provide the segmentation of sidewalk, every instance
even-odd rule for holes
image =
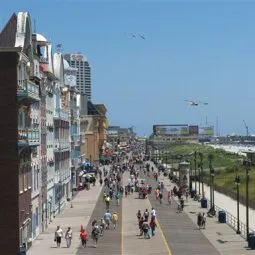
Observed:
[[[33,242],[32,247],[28,250],[27,255],[53,255],[57,254],[62,255],[66,254],[70,255],[75,253],[76,255],[77,249],[80,245],[79,233],[81,224],[86,227],[89,221],[98,199],[102,189],[102,188],[97,180],[96,186],[94,188],[92,185],[90,191],[84,190],[80,191],[72,201],[73,208],[71,208],[71,202],[67,204],[66,208],[51,222],[45,232],[41,233],[37,239]],[[64,237],[62,240],[61,248],[56,248],[56,244],[54,241],[54,235],[56,228],[59,225],[63,229],[64,233],[69,226],[72,228],[73,234],[72,246],[70,248],[66,248],[66,243]]]
[[[135,193],[127,196],[128,197],[123,197],[122,206],[122,251],[121,255],[139,255],[143,254],[166,255],[171,255],[171,253],[163,238],[162,232],[158,231],[155,236],[150,239],[144,239],[144,237],[139,235],[139,230],[138,223],[136,215],[140,208],[142,215],[146,208],[151,212],[151,205],[148,199],[138,199],[138,192],[133,192]],[[128,171],[123,174],[123,182],[124,186],[128,184],[129,175]],[[157,230],[161,229],[158,226]]]
[[[247,243],[241,236],[236,234],[232,228],[226,224],[219,224],[217,217],[211,218],[207,218],[206,229],[200,230],[203,234],[219,252],[222,255],[241,255],[252,254],[255,252],[251,250],[247,250]],[[195,224],[197,224],[197,214],[200,212],[207,212],[209,209],[202,209],[200,203],[190,198],[185,203],[184,211],[193,222]],[[161,175],[159,178],[159,182],[163,181],[166,191],[172,190],[175,185],[174,183],[170,182],[168,178]],[[156,169],[155,165],[153,169]],[[175,200],[179,200],[176,197]],[[166,193],[165,196],[166,198]]]

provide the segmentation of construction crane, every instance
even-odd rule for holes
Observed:
[[[245,121],[244,119],[243,121],[246,131],[246,136],[249,136],[249,130],[248,126]]]

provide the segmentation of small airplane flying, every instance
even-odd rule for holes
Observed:
[[[208,105],[208,103],[206,102],[195,101],[189,100],[183,100],[187,102],[192,106],[204,105]]]

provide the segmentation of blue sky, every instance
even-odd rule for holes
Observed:
[[[28,11],[36,22],[36,32],[42,34],[53,43],[54,47],[59,43],[63,43],[64,53],[81,52],[87,56],[92,67],[92,95],[94,103],[104,103],[108,109],[108,115],[111,125],[120,125],[125,127],[134,125],[136,132],[141,135],[149,135],[152,131],[152,124],[192,124],[205,125],[207,115],[207,123],[215,125],[217,115],[219,124],[218,129],[221,134],[236,133],[245,134],[243,119],[247,122],[251,133],[255,133],[255,120],[253,112],[255,101],[255,4],[243,1],[226,1],[222,4],[217,1],[152,1],[89,1],[83,0],[19,1],[9,0],[1,4],[0,13],[0,27],[2,28],[13,12]],[[190,107],[183,99],[199,100],[209,102],[208,106]],[[130,33],[143,34],[146,40],[131,37]]]

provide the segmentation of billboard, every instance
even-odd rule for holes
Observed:
[[[196,125],[193,125],[189,126],[189,134],[192,135],[198,135],[199,133],[199,127]]]
[[[189,134],[189,126],[186,124],[178,124],[174,125],[154,125],[153,127],[153,131],[154,135],[159,136],[188,136]]]
[[[214,134],[214,126],[210,126],[208,127],[199,127],[199,135],[206,136],[213,136]]]
[[[85,61],[85,59],[83,55],[78,53],[79,54],[71,54],[70,57],[70,61]]]

